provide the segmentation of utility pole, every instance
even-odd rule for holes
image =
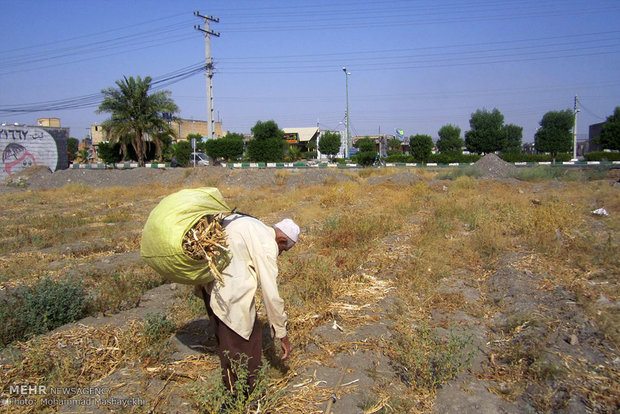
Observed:
[[[574,115],[573,136],[573,157],[572,161],[577,161],[577,115],[580,110],[579,110],[577,106],[578,102],[578,98],[576,94],[574,100]]]
[[[206,89],[207,93],[207,111],[208,133],[208,139],[212,139],[215,138],[215,128],[213,100],[213,87],[212,83],[213,73],[213,61],[211,55],[210,37],[212,36],[220,37],[220,33],[215,32],[210,30],[210,22],[219,22],[219,19],[212,16],[204,16],[199,13],[199,11],[195,11],[193,15],[203,19],[205,28],[201,28],[200,25],[194,25],[194,28],[199,31],[204,33],[205,41],[205,55],[207,74],[207,85]]]
[[[349,103],[348,82],[348,78],[350,74],[344,66],[342,69],[344,71],[346,79],[346,139],[345,158],[349,158],[350,142],[350,128],[349,107]]]

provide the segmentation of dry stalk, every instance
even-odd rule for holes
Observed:
[[[225,216],[221,214],[215,215],[206,215],[199,219],[196,223],[185,235],[182,242],[183,252],[193,259],[198,260],[205,260],[215,279],[219,282],[223,284],[222,274],[218,268],[224,257],[223,253],[228,251],[225,232],[219,221]]]

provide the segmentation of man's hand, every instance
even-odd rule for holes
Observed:
[[[288,336],[286,336],[280,339],[283,352],[284,352],[282,358],[281,356],[281,360],[286,360],[288,357],[292,349],[290,343],[288,339]]]

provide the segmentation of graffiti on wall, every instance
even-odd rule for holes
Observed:
[[[58,160],[58,152],[56,143],[53,137],[46,131],[40,128],[23,126],[2,126],[0,129],[0,149],[1,151],[0,178],[5,178],[13,176],[26,168],[39,165],[47,166],[51,171],[55,171]]]

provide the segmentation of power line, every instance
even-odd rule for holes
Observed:
[[[27,113],[47,111],[81,109],[95,107],[99,105],[102,99],[102,93],[94,93],[86,95],[70,98],[9,106],[0,106],[0,114],[17,113]],[[156,91],[200,73],[206,69],[203,61],[198,64],[190,65],[155,78],[151,81],[152,90]]]

